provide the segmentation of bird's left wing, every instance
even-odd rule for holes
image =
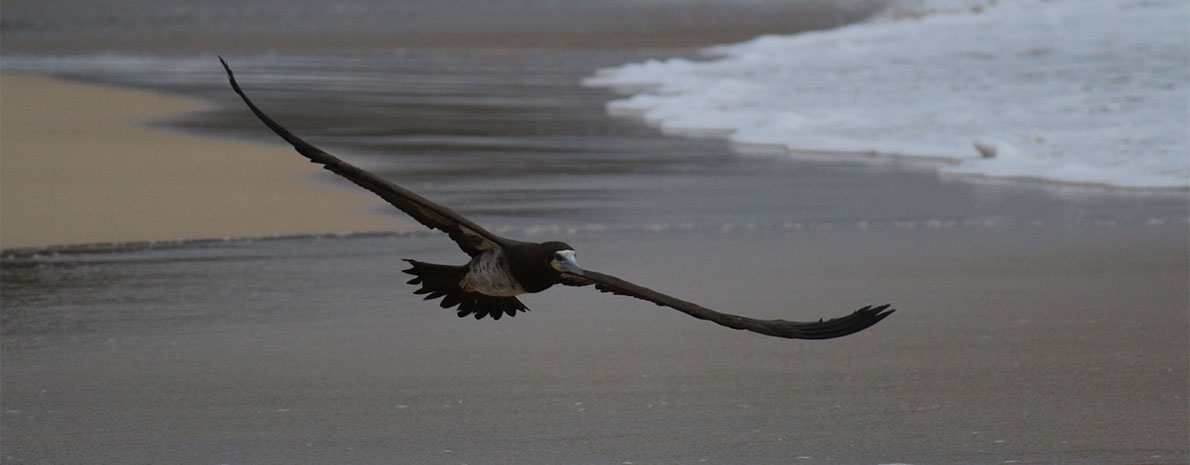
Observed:
[[[331,171],[378,195],[425,226],[445,232],[456,242],[463,251],[473,256],[494,246],[507,247],[512,241],[491,233],[452,210],[333,156],[298,137],[276,122],[257,107],[244,93],[237,82],[227,62],[220,57],[232,87],[257,117],[274,132],[293,146],[301,155]]]
[[[593,285],[600,291],[633,297],[675,309],[697,318],[707,320],[730,328],[750,331],[770,336],[795,339],[827,339],[845,336],[861,331],[877,323],[894,312],[888,305],[866,306],[844,317],[814,322],[796,322],[781,320],[763,320],[718,312],[687,301],[675,298],[629,282],[616,277],[583,269],[582,274],[564,273],[562,283],[570,285]]]

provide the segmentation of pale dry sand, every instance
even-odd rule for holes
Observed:
[[[213,139],[139,125],[144,121],[200,108],[194,101],[144,92],[62,81],[38,76],[4,74],[0,80],[0,213],[0,247],[9,248],[66,244],[396,230],[406,225],[365,211],[367,207],[380,204],[370,193],[320,185],[315,178],[319,169],[283,146]]]

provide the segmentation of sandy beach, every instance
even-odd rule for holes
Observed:
[[[212,139],[143,125],[148,121],[198,109],[200,105],[188,99],[33,76],[5,74],[0,79],[4,101],[0,118],[4,138],[0,144],[0,242],[4,248],[69,244],[396,230],[402,223],[366,211],[382,203],[367,193],[333,187],[323,181],[331,177],[282,146]]]
[[[721,139],[671,137],[642,121],[608,115],[607,103],[624,95],[580,84],[602,67],[701,55],[691,45],[850,23],[861,14],[836,5],[877,6],[878,2],[651,2],[559,2],[555,0],[403,2],[214,2],[121,0],[100,2],[6,2],[0,127],[0,464],[167,464],[886,465],[1184,465],[1190,462],[1190,200],[1183,194],[956,178],[913,160],[868,156],[817,160],[739,153]],[[581,264],[717,310],[760,318],[813,321],[888,302],[897,313],[861,333],[826,341],[783,340],[728,329],[640,300],[565,286],[521,298],[532,311],[498,321],[463,319],[414,293],[402,258],[457,265],[469,259],[445,235],[418,227],[375,197],[309,164],[267,132],[230,90],[215,54],[227,57],[248,94],[275,119],[313,143],[461,213],[499,235],[527,241],[563,240],[575,247]],[[1178,69],[1178,62],[1143,51],[1137,59]],[[1063,44],[1044,43],[1035,55],[1054,55]],[[872,127],[897,127],[874,117]]]

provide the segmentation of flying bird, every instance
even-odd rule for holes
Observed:
[[[231,86],[253,113],[267,126],[312,162],[376,194],[423,225],[446,233],[471,259],[465,265],[441,265],[405,259],[412,267],[402,271],[415,276],[407,283],[420,286],[414,294],[425,294],[425,300],[441,298],[440,307],[455,308],[459,317],[474,316],[477,320],[488,316],[497,321],[503,315],[512,316],[529,309],[516,297],[522,294],[540,292],[558,284],[573,286],[593,286],[600,291],[637,298],[731,328],[777,337],[799,339],[827,339],[850,335],[874,325],[895,311],[887,305],[866,306],[844,317],[814,322],[757,319],[723,313],[643,287],[613,276],[582,268],[577,264],[575,249],[564,242],[554,241],[538,243],[515,240],[494,234],[449,208],[431,201],[409,190],[329,154],[293,134],[264,113],[243,92],[227,62],[220,57]]]

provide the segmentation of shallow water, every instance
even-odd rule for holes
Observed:
[[[634,120],[608,116],[602,106],[615,95],[606,90],[581,87],[580,81],[598,67],[641,57],[641,52],[569,51],[438,51],[373,53],[227,56],[248,93],[281,123],[311,141],[495,228],[556,224],[574,228],[592,223],[603,227],[689,224],[715,228],[727,223],[782,224],[786,222],[878,223],[939,221],[1017,223],[1053,220],[1073,225],[1106,222],[1133,224],[1183,220],[1187,211],[1185,195],[1053,186],[1034,183],[983,183],[940,176],[933,165],[859,157],[850,161],[789,160],[784,157],[741,156],[719,140],[668,137]],[[208,134],[276,142],[276,138],[248,112],[230,91],[214,55],[116,55],[7,58],[6,69],[33,71],[192,95],[216,102],[210,110],[155,124]],[[378,203],[377,211],[396,215],[389,206]],[[355,188],[328,174],[324,180]]]
[[[646,92],[608,104],[613,112],[638,114],[668,131],[713,133],[744,146],[796,152],[811,150],[940,158],[953,163],[939,167],[949,174],[1123,187],[1179,189],[1184,195],[1190,183],[1190,112],[1184,102],[1190,99],[1190,10],[1185,3],[1118,0],[1066,2],[1014,0],[893,21],[867,22],[820,32],[764,36],[744,43],[715,47],[715,59],[650,61],[606,69],[586,81],[590,85],[644,87]]]

